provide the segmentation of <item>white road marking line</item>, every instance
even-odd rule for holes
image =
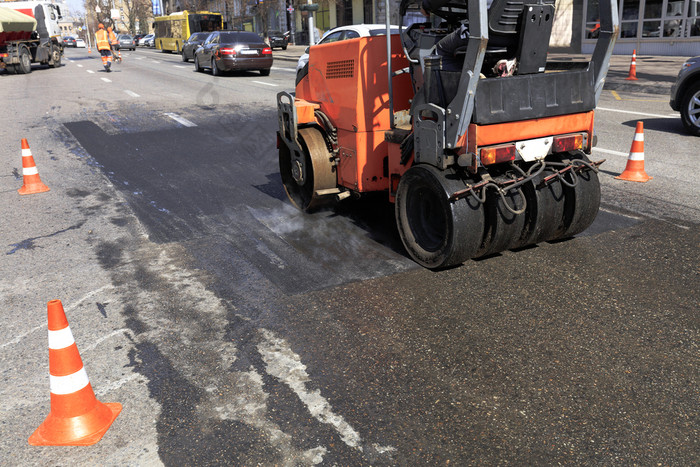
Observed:
[[[184,126],[189,127],[194,127],[198,126],[194,123],[174,113],[165,113],[165,115],[176,121]]]
[[[123,328],[114,331],[110,333],[99,338],[90,345],[80,348],[81,351],[89,351],[94,349],[101,343],[117,335],[128,335],[133,338],[133,335],[130,329]]]
[[[162,63],[160,61],[156,60],[152,60],[153,63]]]
[[[81,64],[77,64],[78,67],[82,68],[84,66]]]
[[[140,95],[134,92],[129,90],[125,90],[124,92],[130,96],[135,98],[140,97]]]
[[[111,83],[112,81],[107,78],[102,77],[101,80],[105,81],[103,82]]]
[[[307,384],[311,379],[299,355],[292,350],[286,340],[279,337],[267,329],[259,329],[263,341],[257,344],[257,349],[265,364],[265,371],[289,387],[306,407],[310,414],[319,422],[331,425],[338,433],[344,443],[350,447],[363,452],[362,438],[358,432],[340,415],[334,412],[333,408],[326,398],[322,396],[320,390],[309,388]],[[378,452],[385,452],[396,451],[392,446],[374,446]]]
[[[615,155],[627,157],[630,155],[627,153],[611,150],[595,147],[591,150],[598,152]]]
[[[180,65],[174,65],[175,67],[180,68],[189,68],[191,67]]]
[[[620,113],[636,115],[651,117],[662,118],[674,118],[675,116],[664,115],[647,113],[614,109],[602,107],[596,107],[596,110],[600,110]]]
[[[145,57],[136,57],[136,60],[141,60]]]
[[[125,384],[139,377],[141,375],[137,373],[134,373],[130,375],[115,382],[108,384],[101,384],[99,389],[93,390],[97,396],[104,396],[113,391],[119,388]]]
[[[271,67],[272,70],[281,71],[287,72],[296,73],[296,69],[285,68],[279,67],[273,67],[275,66]]]
[[[278,85],[270,83],[268,83],[260,81],[253,80],[252,82],[259,84],[265,85],[269,86],[278,87]]]
[[[92,70],[87,70],[88,73],[94,74],[95,72]]]

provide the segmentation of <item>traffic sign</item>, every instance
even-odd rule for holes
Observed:
[[[288,12],[291,13],[294,11],[294,7],[290,6],[287,9]]]

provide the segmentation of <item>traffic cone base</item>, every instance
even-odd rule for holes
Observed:
[[[81,358],[72,334],[60,300],[53,300],[48,303],[49,372],[51,410],[47,417],[28,439],[29,445],[78,446],[93,445],[103,437],[123,408],[120,403],[101,403],[96,397],[83,366]]]
[[[23,186],[17,190],[20,195],[34,194],[50,191],[50,190],[41,180],[30,149],[27,140],[23,138],[21,141],[22,163],[23,167]]]
[[[52,412],[30,437],[28,441],[30,445],[41,446],[51,445],[56,446],[86,446],[96,444],[103,437],[122,410],[122,405],[118,403],[103,403],[95,399],[95,405],[93,409],[81,416],[67,418],[57,417]]]
[[[628,159],[626,166],[623,172],[614,178],[621,180],[637,182],[646,182],[652,179],[645,171],[644,166],[644,141],[643,122],[638,121],[636,125],[635,133]]]
[[[616,179],[637,182],[646,182],[654,178],[646,174],[644,167],[644,160],[640,161],[628,160],[627,166],[623,172],[619,175],[614,178]]]

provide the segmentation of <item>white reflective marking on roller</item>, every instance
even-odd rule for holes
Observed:
[[[84,388],[89,384],[89,379],[83,367],[80,370],[70,375],[64,376],[56,376],[50,375],[50,393],[57,395],[65,395],[74,393]]]
[[[57,350],[65,348],[70,346],[75,343],[72,333],[69,327],[67,327],[61,330],[49,330],[48,333],[49,349]]]
[[[22,149],[21,151],[22,157],[30,157],[32,156],[31,149],[27,149]]]
[[[38,170],[35,165],[32,167],[23,167],[23,175],[25,176],[32,175],[36,175],[38,174]]]
[[[633,152],[629,154],[629,160],[636,160],[634,161],[644,160],[644,153],[641,153]]]

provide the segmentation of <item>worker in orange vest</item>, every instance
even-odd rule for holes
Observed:
[[[116,55],[115,60],[116,60],[121,63],[122,59],[122,57],[120,51],[120,45],[117,37],[110,26],[107,29],[109,37],[112,50],[116,53]]]
[[[101,22],[98,26],[98,29],[95,34],[95,39],[97,48],[100,53],[103,65],[106,71],[109,72],[111,71],[112,56],[108,32],[105,30],[104,26]]]

